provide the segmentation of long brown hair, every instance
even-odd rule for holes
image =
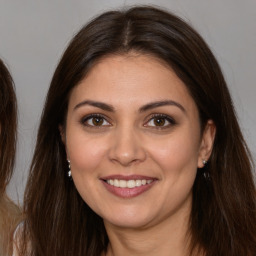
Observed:
[[[11,76],[8,70],[1,59],[0,62],[0,157],[1,155],[0,162],[0,193],[3,194],[12,174],[15,160],[16,144],[16,138],[17,116],[16,98],[15,94],[13,81]]]
[[[96,62],[107,55],[116,54],[125,54],[131,51],[152,55],[167,63],[185,84],[199,109],[202,129],[209,118],[213,120],[217,129],[213,151],[209,162],[203,170],[199,170],[196,179],[193,190],[193,202],[191,216],[191,253],[200,247],[206,256],[229,256],[256,255],[256,213],[255,190],[252,174],[253,169],[249,152],[239,127],[231,98],[220,68],[215,58],[207,45],[194,29],[175,15],[166,12],[152,7],[135,7],[124,11],[111,11],[100,15],[80,30],[70,43],[63,55],[53,77],[48,93],[40,124],[35,151],[27,185],[24,202],[27,218],[24,224],[24,240],[30,242],[30,255],[37,256],[82,255],[97,256],[107,248],[108,240],[102,219],[89,208],[79,195],[72,181],[68,179],[67,174],[68,168],[65,150],[58,129],[59,125],[65,125],[66,115],[70,92],[86,75]]]
[[[19,210],[15,204],[7,197],[6,192],[6,187],[12,175],[15,161],[16,141],[17,115],[16,98],[15,94],[13,81],[11,76],[8,70],[4,64],[0,58],[0,255],[10,255],[12,246],[11,241],[13,231],[18,220],[19,214]]]

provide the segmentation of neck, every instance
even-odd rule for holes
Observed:
[[[160,222],[152,225],[147,225],[147,227],[139,228],[128,228],[118,227],[106,222],[105,225],[110,242],[106,256],[116,256],[120,255],[125,256],[131,255],[136,256],[144,255],[151,256],[159,255],[160,256],[169,256],[170,254],[174,256],[185,256],[189,255],[189,232],[190,210],[183,213],[185,214],[177,214],[177,216],[169,216]]]

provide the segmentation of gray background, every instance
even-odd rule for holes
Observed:
[[[8,190],[9,195],[16,201],[22,203],[23,192],[35,142],[38,123],[46,94],[53,72],[64,49],[76,31],[91,18],[103,11],[136,4],[154,4],[172,11],[191,23],[207,41],[220,63],[232,94],[241,126],[255,160],[256,152],[256,118],[255,114],[256,106],[256,82],[256,0],[162,0],[148,1],[94,0],[75,0],[71,1],[63,0],[0,0],[0,56],[8,65],[15,81],[19,110],[18,147],[16,169]]]

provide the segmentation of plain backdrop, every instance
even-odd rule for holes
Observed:
[[[46,94],[53,73],[58,61],[72,36],[87,22],[97,14],[115,8],[122,8],[128,6],[141,4],[146,5],[156,5],[175,13],[193,25],[208,43],[218,60],[222,68],[233,98],[241,126],[254,158],[256,158],[256,118],[255,114],[256,106],[256,17],[256,0],[165,0],[145,1],[99,0],[13,0],[0,0],[0,56],[7,64],[13,76],[16,86],[19,111],[18,148],[15,173],[8,188],[9,195],[16,201],[22,203],[24,189],[36,139],[38,125]]]

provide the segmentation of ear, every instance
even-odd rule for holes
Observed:
[[[65,147],[67,158],[68,159],[69,159],[66,145],[66,136],[64,127],[62,125],[58,125],[60,126],[58,127],[60,132],[61,139]]]
[[[62,141],[64,145],[66,144],[66,140],[65,133],[63,125],[59,125],[59,128],[58,126],[61,138]]]
[[[216,127],[213,121],[212,120],[208,120],[206,125],[205,126],[202,136],[201,143],[199,150],[198,159],[198,168],[203,168],[204,166],[204,161],[208,161],[212,152],[216,131]]]

